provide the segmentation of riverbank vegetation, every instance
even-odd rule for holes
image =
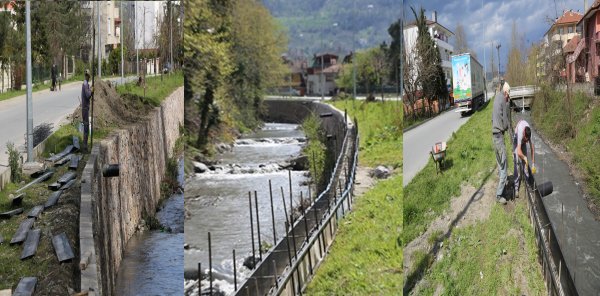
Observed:
[[[220,141],[231,141],[235,135],[256,127],[260,124],[259,117],[262,107],[261,101],[266,89],[280,84],[286,71],[280,55],[286,51],[287,38],[285,32],[260,2],[247,0],[231,1],[208,0],[210,1],[186,1],[185,36],[184,41],[185,83],[185,125],[188,143],[203,153],[211,153],[210,144]]]
[[[533,102],[532,115],[536,130],[547,140],[565,150],[569,159],[569,163],[574,166],[583,179],[586,190],[589,194],[589,198],[596,210],[597,217],[600,209],[600,160],[600,149],[593,149],[598,146],[600,135],[600,102],[592,96],[581,92],[573,92],[568,100],[566,92],[554,90],[551,86],[542,85]]]

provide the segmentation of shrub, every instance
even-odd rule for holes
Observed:
[[[20,154],[13,143],[11,142],[6,143],[7,148],[7,152],[9,156],[9,165],[11,172],[11,182],[16,183],[20,182],[22,179],[22,169],[20,161]]]

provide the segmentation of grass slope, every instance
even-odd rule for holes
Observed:
[[[403,280],[402,263],[403,259],[400,238],[402,231],[403,196],[402,191],[402,176],[399,172],[389,179],[377,183],[375,187],[355,200],[352,211],[341,221],[338,233],[327,258],[317,271],[306,292],[307,295],[394,295],[401,291]],[[358,119],[361,139],[361,148],[359,157],[361,165],[385,164],[401,167],[402,161],[401,115],[391,103],[368,103],[346,101],[333,103],[337,108],[348,111],[349,115]]]
[[[403,242],[408,243],[425,231],[430,222],[448,208],[451,198],[460,194],[461,183],[465,182],[477,188],[481,186],[487,173],[497,166],[493,149],[491,133],[491,114],[493,107],[491,102],[481,110],[472,115],[471,119],[455,132],[447,143],[446,167],[442,175],[438,175],[431,158],[428,163],[403,190],[406,197],[405,202]]]
[[[353,100],[347,100],[343,101],[336,101],[331,104],[342,111],[346,110],[350,119],[356,118],[358,124],[360,136],[360,145],[359,164],[372,167],[379,165],[387,165],[396,168],[401,168],[402,160],[402,105],[397,102],[384,102],[367,103],[363,101]]]
[[[148,102],[154,106],[159,106],[161,102],[179,87],[183,86],[183,76],[182,72],[176,72],[169,75],[161,75],[149,77],[145,79],[146,88],[141,87],[136,85],[136,82],[127,83],[123,86],[117,88],[117,92],[122,95],[130,94],[142,97]]]
[[[537,261],[537,251],[533,229],[528,218],[526,200],[519,199],[514,211],[508,212],[500,204],[494,206],[488,220],[463,228],[456,229],[450,238],[445,240],[442,248],[439,253],[442,259],[436,262],[423,278],[418,295],[431,295],[438,294],[441,290],[443,295],[542,295],[547,294],[540,266]]]

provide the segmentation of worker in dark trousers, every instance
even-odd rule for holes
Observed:
[[[520,174],[519,163],[526,174],[529,167],[534,175],[536,173],[535,160],[535,155],[534,146],[532,142],[531,129],[527,121],[521,119],[516,125],[513,137],[513,153],[515,197],[518,197],[518,195],[520,184]],[[529,144],[531,161],[531,168],[529,165],[527,154],[527,144]]]
[[[90,103],[93,92],[93,88],[89,85],[90,75],[87,69],[85,72],[85,79],[82,85],[82,89],[81,96],[82,100],[81,103],[83,126],[83,138],[82,153],[88,153],[88,149],[87,145],[88,143],[89,127],[90,129],[89,122],[89,113]]]
[[[499,90],[495,98],[492,117],[492,136],[497,163],[499,171],[499,181],[496,193],[497,202],[503,204],[507,203],[504,193],[507,182],[507,157],[504,134],[509,128],[509,124],[508,107],[507,103],[510,95],[510,88],[509,84],[505,82],[506,83],[500,85]]]

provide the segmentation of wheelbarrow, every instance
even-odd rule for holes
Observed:
[[[444,160],[446,155],[446,151],[447,147],[446,142],[438,142],[433,146],[431,151],[430,153],[436,167],[436,173],[442,173],[443,166],[444,164]]]

